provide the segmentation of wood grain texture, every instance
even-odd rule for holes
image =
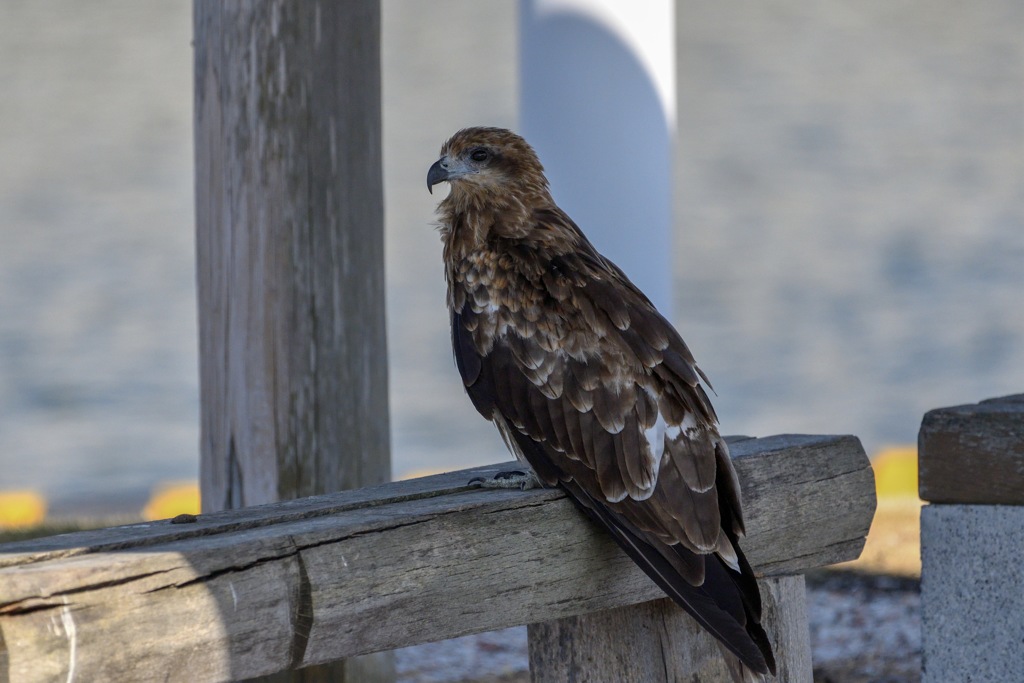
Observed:
[[[726,660],[737,661],[688,615],[667,598],[645,603],[530,625],[528,629],[530,666],[532,683],[561,683],[565,681],[586,681],[590,683],[618,683],[622,681],[643,681],[647,683],[676,683],[682,681],[705,683],[734,683]],[[809,681],[813,678],[804,580],[802,576],[766,577],[758,581],[763,601],[763,621],[776,653],[779,681]]]
[[[338,3],[325,0],[258,0],[235,3],[200,0],[195,3],[195,142],[201,410],[201,473],[203,510],[209,512],[385,482],[390,478],[384,301],[380,77],[380,12],[377,0]]]
[[[922,499],[935,503],[989,504],[1024,505],[1024,394],[986,400],[977,404],[938,409],[925,413],[919,433],[919,492]]]
[[[66,679],[72,663],[80,680],[132,680],[147,678],[172,681],[236,680],[355,655],[509,626],[551,620],[640,603],[660,597],[660,590],[557,490],[481,491],[464,486],[472,476],[493,474],[507,464],[371,488],[200,516],[196,524],[151,523],[0,546],[0,680],[34,681]],[[786,574],[858,556],[871,521],[874,497],[870,466],[857,440],[849,437],[782,436],[736,442],[733,449],[750,516],[745,546],[755,571]]]

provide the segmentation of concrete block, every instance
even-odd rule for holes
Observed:
[[[965,682],[969,683],[1022,681],[1024,677],[1024,507],[989,505],[927,505],[922,510],[921,522],[922,560],[922,626],[924,671],[923,683]]]

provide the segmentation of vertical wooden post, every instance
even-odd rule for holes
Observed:
[[[632,680],[654,683],[673,683],[677,681],[700,681],[704,683],[732,683],[734,679],[719,643],[668,598],[632,606],[531,625],[528,629],[530,666],[532,683],[553,683],[572,680],[605,683]],[[810,681],[812,677],[811,653],[803,575],[759,579],[763,602],[763,622],[774,647],[778,666],[777,681]]]
[[[384,304],[380,76],[380,0],[250,0],[243,2],[196,0],[194,7],[196,200],[201,394],[201,478],[203,511],[210,512],[384,482],[390,478]],[[393,679],[393,665],[386,655],[309,669],[285,680],[375,681]]]

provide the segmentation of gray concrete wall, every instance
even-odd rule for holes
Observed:
[[[1020,559],[1024,546],[1024,506],[970,505],[928,505],[923,508],[921,522],[923,571],[922,578],[923,683],[982,682],[1007,682],[1024,680],[1024,564]]]

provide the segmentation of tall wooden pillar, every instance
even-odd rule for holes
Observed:
[[[333,2],[329,0],[196,0],[194,7],[196,208],[200,351],[202,508],[208,512],[381,483],[390,479],[385,333],[380,78],[380,0]],[[393,679],[393,666],[387,655],[310,669],[282,680],[372,681]]]
[[[605,683],[634,680],[649,683],[673,683],[677,681],[699,681],[703,683],[733,683],[740,677],[738,661],[692,618],[666,597],[652,602],[528,625],[531,680],[535,683],[555,683],[572,680]],[[764,577],[758,580],[763,602],[763,622],[773,646],[777,663],[777,682],[811,681],[813,675],[804,576]]]

